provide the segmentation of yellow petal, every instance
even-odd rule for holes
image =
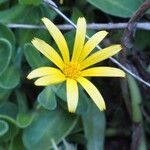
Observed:
[[[58,73],[60,73],[62,72],[58,69],[51,67],[41,67],[39,68],[38,68],[34,70],[30,73],[29,74],[27,77],[29,79],[31,79],[44,76],[50,75]]]
[[[121,45],[113,45],[108,47],[98,51],[91,55],[81,62],[81,69],[82,69],[86,68],[90,66],[106,59],[114,55],[119,52],[122,48]]]
[[[62,82],[66,80],[65,76],[61,73],[55,73],[57,74],[49,75],[45,76],[40,78],[35,81],[35,85],[40,86],[46,86],[54,84],[57,84]]]
[[[84,76],[92,76],[90,77],[94,76],[107,77],[125,77],[125,72],[122,70],[117,68],[109,67],[94,67],[92,68],[88,68],[90,69],[83,70],[81,75]]]
[[[70,59],[69,56],[69,51],[67,43],[63,35],[59,29],[58,29],[56,25],[52,23],[49,19],[44,17],[42,20],[49,32],[52,36],[56,43],[62,55],[63,59],[65,63],[68,63]]]
[[[50,60],[61,69],[65,68],[64,67],[64,63],[58,53],[48,44],[44,41],[40,39],[36,38],[35,37],[32,41],[32,44],[45,56]]]
[[[79,98],[78,93],[78,89],[77,82],[75,80],[71,79],[68,78],[66,83],[67,93],[67,101],[69,112],[75,112],[75,111],[77,107],[78,101],[78,96]]]
[[[73,51],[72,60],[70,61],[75,62],[78,60],[84,45],[86,32],[86,23],[85,18],[79,18],[77,22],[77,26],[75,39]]]
[[[95,34],[88,40],[84,46],[83,51],[82,50],[81,55],[79,59],[81,61],[85,59],[96,46],[103,40],[108,33],[109,32],[104,31],[100,31]]]
[[[91,98],[95,103],[100,110],[102,111],[106,109],[105,103],[103,99],[103,98],[98,90],[90,81],[85,78],[81,77],[80,76],[77,80],[82,86],[84,88]]]

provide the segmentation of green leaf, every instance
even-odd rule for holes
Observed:
[[[42,92],[38,95],[38,101],[40,104],[42,106],[46,109],[50,110],[54,110],[55,109],[57,105],[56,98],[54,91],[53,91],[51,86],[47,86],[49,87],[44,88]]]
[[[11,49],[12,53],[11,51],[11,58],[15,58],[14,57],[16,53],[15,44],[16,44],[15,37],[12,31],[6,26],[0,23],[0,38],[8,40],[11,46],[12,51]],[[3,18],[5,18],[4,16]]]
[[[9,127],[6,121],[2,120],[0,120],[0,137],[4,135],[9,129]]]
[[[27,98],[25,94],[26,93],[22,91],[17,89],[15,92],[17,100],[18,109],[19,113],[24,113],[28,112],[28,109]]]
[[[33,115],[28,113],[19,113],[17,116],[17,121],[16,119],[17,126],[21,128],[25,128],[30,125],[33,119]]]
[[[43,16],[42,15],[42,9],[41,11],[40,7],[27,7],[26,12],[25,10],[25,15],[22,15],[22,22],[24,22],[26,24],[31,24],[38,25],[43,22],[40,21]],[[23,29],[25,30],[19,29],[21,30],[17,30],[17,34],[18,38],[17,38],[18,40],[17,41],[19,45],[24,46],[25,43],[30,43],[33,38],[34,37],[35,37],[37,32],[40,31],[44,32],[42,31],[44,30],[38,29],[33,29],[35,30]]]
[[[19,0],[19,2],[20,4],[29,5],[29,4],[38,5],[43,2],[41,1],[43,0]]]
[[[5,39],[9,41],[14,48],[15,42],[15,37],[12,31],[6,26],[0,23],[0,38],[1,38]],[[2,18],[6,18],[4,17],[2,17]],[[1,12],[0,15],[1,16]],[[5,16],[5,15],[4,14],[4,16]],[[1,17],[0,17],[0,18],[1,18]]]
[[[30,113],[28,112],[27,99],[25,93],[20,90],[16,90],[15,92],[16,94],[18,106],[18,112],[16,122],[18,127],[23,128],[25,128],[30,125],[33,119],[34,115],[33,114],[35,113]]]
[[[23,17],[26,11],[26,7],[24,6],[18,5],[16,5],[12,7],[9,9],[5,9],[7,10],[0,11],[0,22],[5,23],[13,23],[11,22],[15,23],[18,22],[22,19],[22,15]]]
[[[0,39],[0,74],[2,74],[6,69],[7,68],[11,58],[12,51],[12,47],[8,40],[1,38]]]
[[[132,116],[133,122],[138,123],[142,122],[142,114],[140,105],[142,101],[142,98],[140,90],[136,81],[132,76],[128,75],[127,76],[128,83],[129,87],[129,90],[131,98],[132,114]]]
[[[54,140],[57,144],[58,143],[65,137],[69,134],[74,127],[77,121],[77,118],[72,115],[69,114],[59,108],[59,109],[52,111],[43,110],[39,110],[34,118],[34,119],[31,125],[24,130],[23,137],[23,142],[25,146],[28,150],[34,150],[32,149],[41,150],[47,150],[51,148],[52,146],[52,142],[50,141]]]
[[[9,65],[11,66],[7,67],[7,69],[1,74],[0,79],[0,87],[6,89],[11,89],[15,87],[19,84],[20,79],[20,75],[17,69],[14,65]]]
[[[105,12],[106,13],[116,16],[122,17],[124,18],[132,16],[133,14],[144,1],[145,0],[131,0],[133,1],[129,0],[86,0],[90,3],[99,9]]]
[[[90,103],[90,107],[88,111],[88,112],[83,115],[82,114],[82,119],[83,123],[85,136],[87,140],[87,149],[90,150],[103,150],[104,148],[105,129],[106,128],[105,117],[104,112],[101,112],[93,102]]]
[[[55,19],[58,14],[58,13],[51,9],[50,10],[48,5],[41,5],[41,7],[42,15],[50,19],[51,21]]]
[[[83,17],[84,16],[80,10],[78,8],[74,7],[73,10],[72,14],[71,19],[74,23],[76,23],[79,17]]]
[[[43,62],[39,52],[37,50],[32,44],[28,43],[29,44],[25,44],[24,48],[24,52],[26,59],[31,67],[34,69],[42,66],[43,64]]]
[[[76,113],[81,115],[86,113],[88,111],[89,107],[89,98],[83,89],[83,87],[82,89],[79,85],[79,100],[77,108]]]
[[[132,120],[135,124],[136,125],[138,126],[140,123],[141,133],[142,134],[136,136],[140,136],[139,141],[137,144],[139,145],[137,146],[139,150],[147,150],[146,137],[145,138],[144,128],[142,114],[141,106],[140,105],[142,102],[142,98],[140,90],[136,81],[131,75],[127,75],[127,78],[129,86],[129,90],[131,98],[132,114]]]
[[[3,141],[9,140],[14,136],[16,135],[18,131],[18,127],[16,125],[15,120],[9,117],[4,115],[0,115],[0,120],[6,122],[8,124],[9,128],[4,134],[0,136],[0,140]]]
[[[67,102],[66,89],[66,83],[63,83],[53,86],[53,89],[56,95],[61,99],[66,102]]]
[[[0,88],[0,104],[7,100],[11,93],[11,90],[8,90]]]
[[[17,107],[14,103],[10,102],[6,102],[0,105],[0,115],[9,116],[11,118],[16,118],[17,112],[18,111]]]
[[[0,140],[8,140],[12,138],[14,136],[15,136],[18,131],[18,129],[16,125],[16,123],[14,119],[16,116],[17,112],[17,108],[15,104],[8,102],[7,102],[2,105],[0,105],[0,120],[1,120],[7,123],[9,128],[5,134],[2,134],[4,135],[0,137]]]
[[[0,0],[0,4],[2,4],[8,1],[9,0]]]

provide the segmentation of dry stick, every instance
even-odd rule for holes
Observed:
[[[144,2],[137,10],[131,18],[128,23],[127,27],[124,32],[122,40],[123,50],[124,51],[121,51],[119,55],[120,55],[120,60],[123,65],[124,63],[124,67],[125,66],[129,65],[131,67],[135,67],[129,64],[128,63],[126,58],[126,54],[125,54],[127,49],[131,49],[133,46],[133,38],[135,34],[135,32],[137,28],[138,21],[142,18],[145,13],[150,7],[150,0],[148,0]],[[144,71],[141,74],[143,75],[145,79],[149,80],[150,79],[146,77],[148,76],[146,71],[142,70]],[[138,60],[137,62],[139,62]]]
[[[134,80],[129,76],[128,79],[129,86],[131,98],[132,109],[133,113],[132,111],[133,130],[132,137],[131,148],[132,150],[136,150],[138,149],[140,150],[147,149],[145,137],[143,124],[142,113],[139,104],[140,104],[142,100],[141,96],[140,91]],[[150,0],[148,0],[143,3],[131,18],[128,23],[128,25],[124,32],[123,41],[123,48],[124,48],[121,54],[122,54],[123,57],[121,57],[124,64],[127,64],[126,59],[125,50],[133,47],[133,36],[135,32],[137,26],[137,22],[141,19],[144,14],[150,7]],[[132,65],[131,66],[132,68]]]
[[[131,49],[133,46],[133,39],[137,26],[138,21],[142,18],[145,13],[150,7],[150,0],[148,0],[144,2],[137,10],[131,18],[128,23],[127,27],[124,31],[123,37],[122,39],[123,51],[120,53],[121,57],[120,56],[121,60],[121,61],[124,65],[127,64],[126,56],[125,53],[127,49]]]
[[[133,36],[137,26],[137,23],[142,17],[145,13],[150,7],[150,0],[148,0],[144,2],[135,13],[131,18],[128,23],[127,27],[124,32],[123,39],[123,41],[124,47],[130,49],[128,48],[132,48],[133,44],[132,45]]]
[[[123,38],[122,40],[123,50],[119,53],[119,57],[121,64],[122,64],[128,68],[131,68],[129,69],[133,71],[132,72],[139,75],[138,72],[139,72],[141,76],[145,78],[145,80],[149,81],[149,76],[147,72],[141,67],[139,71],[137,71],[138,69],[137,67],[135,68],[132,63],[131,65],[126,58],[126,52],[127,48],[131,48],[133,45],[131,44],[130,37],[133,33],[133,29],[135,32],[135,30],[138,26],[137,20],[138,22],[139,20],[139,16],[140,18],[142,17],[144,12],[143,7],[143,5],[145,9],[145,4],[143,4],[135,13],[131,18],[129,21],[127,26],[124,32]],[[130,101],[129,98],[130,100],[128,93],[128,89],[127,82],[126,80],[122,80],[121,85],[121,89],[122,87],[123,94],[127,94],[124,96],[124,101],[126,105],[126,107],[131,118],[131,111],[132,113],[131,109],[132,110],[130,105]],[[138,65],[140,62],[141,61],[138,61]],[[147,1],[146,3],[146,8],[147,6]],[[133,55],[134,57],[137,55]],[[142,8],[142,12],[141,10]]]
[[[139,81],[143,83],[149,87],[150,87],[150,83],[147,82],[140,77],[133,73],[127,68],[115,59],[111,57],[110,56],[110,60],[121,68],[132,76]],[[66,16],[60,11],[55,3],[51,0],[44,0],[45,4],[49,5],[49,6],[61,16],[69,23],[75,28],[76,28],[76,25]],[[101,47],[99,46],[95,46],[99,49],[101,49]],[[86,38],[89,39],[89,36],[86,35]]]
[[[128,23],[89,23],[91,24],[87,24],[87,28],[89,29],[98,30],[108,30],[123,29],[127,27]],[[47,29],[42,25],[26,24],[19,24],[11,23],[6,25],[10,28],[15,28],[30,29]],[[141,22],[137,23],[137,28],[145,30],[150,30],[150,23],[148,22],[142,22],[140,23]],[[70,30],[75,28],[72,25],[68,24],[61,24],[56,26],[61,30]]]

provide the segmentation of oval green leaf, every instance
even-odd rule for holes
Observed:
[[[19,21],[23,18],[21,17],[24,16],[24,12],[25,13],[27,8],[25,6],[21,5],[17,4],[19,5],[15,5],[8,9],[6,9],[2,11],[0,11],[0,22],[5,23],[13,23],[11,22],[15,23],[19,23],[17,22]]]
[[[84,129],[85,136],[87,140],[87,146],[86,144],[87,150],[103,150],[104,148],[105,131],[106,125],[104,112],[101,112],[94,103],[90,100],[90,104],[88,112],[83,115],[82,118]]]
[[[8,130],[7,130],[3,133],[4,134],[0,136],[0,140],[3,141],[9,140],[16,135],[18,131],[18,126],[17,128],[16,123],[14,119],[8,116],[4,115],[0,115],[0,119],[7,123],[8,127],[9,127]]]
[[[11,93],[11,90],[4,89],[0,88],[0,104],[4,103],[6,100],[7,102],[7,100]]]
[[[124,17],[124,18],[132,16],[133,14],[144,1],[145,0],[131,0],[133,1],[129,0],[86,0],[90,3],[99,9],[105,12],[106,13],[110,14],[115,16]]]
[[[2,4],[8,1],[9,0],[0,0],[0,4]]]
[[[0,38],[2,38],[6,39],[10,42],[14,49],[15,41],[15,37],[13,33],[8,27],[3,24],[0,23]],[[3,18],[5,18],[4,16]]]
[[[15,136],[18,131],[18,128],[16,124],[15,117],[16,119],[17,110],[17,106],[14,104],[10,102],[7,102],[1,105],[0,106],[0,120],[1,120],[7,123],[8,127],[9,127],[7,131],[2,135],[1,134],[0,139],[1,141],[5,140],[8,140],[12,138],[14,136]]]
[[[12,47],[9,41],[5,39],[1,38],[0,39],[0,74],[2,74],[6,69],[7,68],[11,58],[12,51]]]
[[[9,129],[9,127],[6,121],[2,120],[0,120],[0,137],[4,135]]]
[[[4,103],[0,105],[0,115],[9,116],[10,118],[14,118],[15,119],[17,115],[18,108],[17,107],[14,103],[10,102],[4,102]]]
[[[57,144],[58,143],[65,137],[69,134],[74,127],[77,121],[77,118],[72,115],[69,114],[59,108],[59,109],[52,111],[41,110],[37,112],[36,116],[35,116],[33,121],[30,126],[29,126],[24,130],[23,137],[23,142],[25,146],[28,150],[34,150],[32,149],[41,150],[47,150],[51,148],[52,146],[52,142],[50,141],[54,140]]]
[[[33,119],[33,115],[28,113],[19,113],[17,116],[17,121],[16,119],[17,126],[21,128],[25,128],[30,125]]]
[[[17,69],[14,65],[12,65],[8,67],[7,68],[0,76],[0,87],[4,89],[11,89],[16,87],[19,83],[20,79],[20,75]]]
[[[142,122],[142,114],[140,105],[142,102],[142,98],[140,90],[136,81],[132,76],[128,75],[127,76],[127,77],[129,89],[131,100],[132,114],[132,118],[133,122],[138,123]]]
[[[30,66],[34,69],[42,66],[43,62],[40,54],[37,50],[32,44],[28,43],[26,44],[25,44],[24,48],[24,52],[26,59]]]
[[[49,87],[44,88],[42,92],[38,95],[38,100],[39,104],[45,108],[46,109],[50,110],[54,110],[56,108],[57,104],[56,99],[55,92],[53,91],[51,86],[47,86]]]

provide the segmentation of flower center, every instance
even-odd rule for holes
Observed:
[[[66,64],[63,71],[64,74],[67,78],[76,79],[80,76],[81,72],[80,73],[80,68],[79,64],[73,63],[68,63],[70,64]]]

